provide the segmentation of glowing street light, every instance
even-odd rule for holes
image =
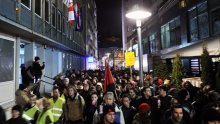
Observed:
[[[143,52],[142,48],[141,33],[141,20],[147,18],[151,16],[151,13],[143,9],[142,9],[137,5],[135,5],[133,9],[126,14],[126,17],[131,19],[135,19],[136,21],[137,32],[138,38],[138,48],[139,64],[139,73],[141,86],[143,87]]]

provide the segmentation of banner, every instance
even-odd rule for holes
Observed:
[[[135,57],[134,52],[126,52],[125,55],[125,60],[126,66],[133,66],[135,63]]]

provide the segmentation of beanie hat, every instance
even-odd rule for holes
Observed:
[[[149,111],[150,109],[150,105],[146,103],[141,103],[143,104],[140,104],[138,108],[140,113],[145,113]]]
[[[110,105],[104,105],[103,108],[103,116],[104,116],[110,112],[115,112],[115,110],[114,106]]]
[[[159,85],[163,84],[163,80],[162,79],[158,79],[157,84],[158,82],[158,86]]]

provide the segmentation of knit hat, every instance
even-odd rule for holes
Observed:
[[[150,109],[150,105],[146,103],[141,103],[143,104],[140,104],[138,108],[140,113],[145,113],[149,111]]]
[[[115,112],[115,110],[114,106],[110,105],[104,105],[103,108],[103,116],[104,116],[110,112]]]

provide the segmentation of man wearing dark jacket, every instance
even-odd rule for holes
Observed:
[[[43,70],[45,66],[44,61],[42,67],[40,64],[40,59],[37,55],[35,58],[35,61],[33,63],[33,69],[35,78],[35,82],[37,82],[39,78],[40,80],[42,75],[42,70]]]
[[[184,117],[184,111],[182,107],[183,106],[176,104],[178,105],[175,105],[171,108],[172,114],[170,118],[168,120],[166,124],[190,124],[190,120],[188,120],[188,119]]]
[[[119,108],[122,110],[125,122],[125,124],[132,124],[133,118],[136,113],[136,111],[135,107],[131,106],[130,104],[131,100],[128,94],[124,94],[122,97],[122,106]]]

